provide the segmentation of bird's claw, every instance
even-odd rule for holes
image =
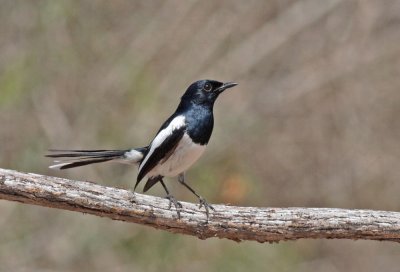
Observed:
[[[207,221],[209,218],[209,209],[213,210],[214,212],[215,210],[215,209],[212,205],[208,204],[208,203],[203,197],[199,197],[199,209],[203,207],[203,205],[206,211]]]
[[[128,201],[133,204],[136,204],[136,200],[135,193],[133,190],[129,190],[131,193],[132,194],[128,196]]]
[[[171,209],[173,203],[174,205],[175,206],[178,218],[179,219],[181,218],[180,213],[181,208],[182,210],[182,204],[176,200],[174,196],[170,195],[167,195],[166,198],[167,199],[169,200],[169,204],[168,209]]]

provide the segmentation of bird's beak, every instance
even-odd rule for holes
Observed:
[[[229,88],[231,88],[239,84],[232,82],[226,82],[228,83],[223,83],[223,85],[217,89],[216,88],[216,92],[221,93],[225,90]]]

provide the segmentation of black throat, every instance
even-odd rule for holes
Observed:
[[[207,103],[205,104],[198,104],[191,102],[182,100],[177,110],[177,114],[181,114],[185,116],[185,119],[187,127],[186,131],[194,143],[202,145],[206,145],[210,139],[213,129],[214,122],[213,117],[213,104],[211,105]]]

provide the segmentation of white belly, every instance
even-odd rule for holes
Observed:
[[[206,145],[201,145],[193,143],[187,134],[185,133],[178,145],[170,156],[166,161],[163,161],[152,169],[147,175],[149,177],[161,175],[162,176],[170,177],[174,177],[184,172],[195,162],[200,158],[205,149]]]

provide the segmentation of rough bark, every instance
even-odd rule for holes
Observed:
[[[177,219],[177,214],[174,208],[169,209],[169,200],[157,197],[133,193],[127,190],[103,186],[91,182],[77,181],[29,173],[23,173],[12,170],[0,169],[0,199],[16,201],[23,203],[86,213],[109,218],[146,225],[171,232],[192,235],[202,239],[213,237],[225,238],[237,241],[246,240],[254,240],[260,242],[276,242],[284,240],[294,240],[304,238],[323,238],[380,240],[400,242],[400,212],[365,210],[352,210],[328,208],[272,208],[238,207],[222,205],[213,205],[217,211],[211,211],[208,222],[204,210],[198,208],[197,204],[182,202],[181,218]]]

